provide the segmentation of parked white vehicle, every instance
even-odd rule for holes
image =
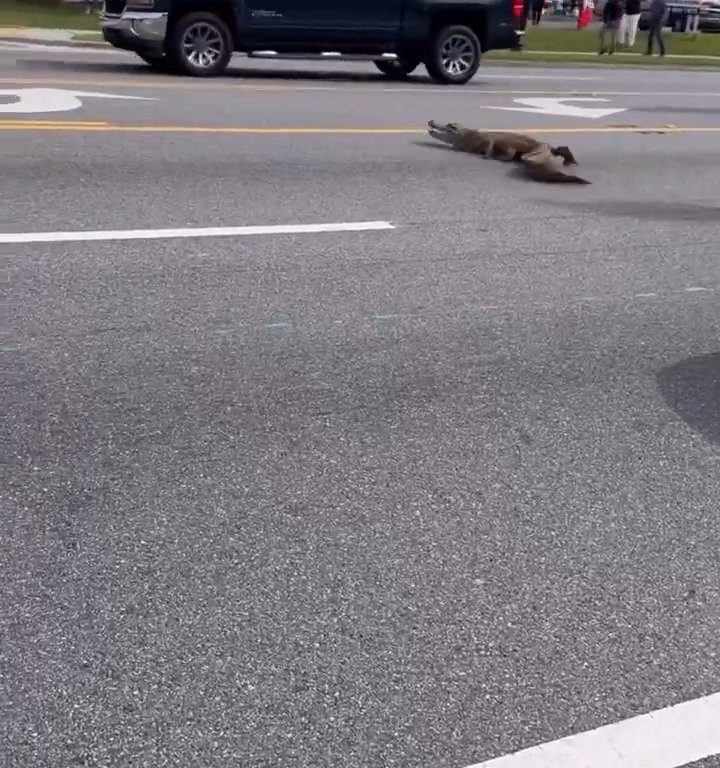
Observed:
[[[699,21],[698,30],[702,32],[720,32],[720,0],[699,0]],[[667,25],[675,31],[684,31],[684,17],[685,9],[692,4],[694,7],[697,3],[684,2],[680,0],[668,0],[668,20]],[[639,24],[639,29],[648,29],[649,0],[643,0],[641,16]]]

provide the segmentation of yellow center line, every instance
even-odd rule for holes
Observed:
[[[228,126],[157,125],[121,125],[104,122],[64,121],[49,121],[13,119],[0,121],[0,131],[43,131],[159,133],[273,135],[418,135],[427,133],[426,128],[400,127],[302,127],[296,126],[276,127]],[[720,126],[605,126],[520,127],[524,131],[541,134],[559,134],[638,133],[646,132],[671,133],[720,133]],[[518,131],[518,125],[511,128],[488,127],[480,130],[505,131]]]

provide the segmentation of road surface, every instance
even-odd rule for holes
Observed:
[[[128,55],[7,46],[0,52],[6,464],[0,540],[0,718],[5,762],[13,768],[462,768],[584,732],[594,733],[566,765],[589,765],[605,726],[672,706],[702,699],[710,718],[720,717],[720,89],[716,73],[647,70],[484,68],[472,84],[458,90],[433,86],[421,76],[403,85],[382,81],[370,65],[239,63],[228,77],[205,83],[150,74]],[[554,188],[520,179],[509,167],[428,144],[427,119],[544,132],[549,141],[571,145],[591,186]],[[142,99],[77,96],[79,106],[58,113],[8,111],[37,89]],[[272,225],[359,224],[359,231],[280,232]],[[681,744],[686,731],[679,715],[656,736]],[[601,117],[562,114],[562,106],[623,110]],[[605,98],[596,102],[543,102],[551,114],[517,99]],[[711,729],[684,741],[715,755]],[[261,227],[256,233],[208,233],[207,228]]]

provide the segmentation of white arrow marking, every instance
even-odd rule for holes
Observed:
[[[152,98],[135,96],[106,94],[95,92],[90,92],[45,88],[26,88],[20,89],[0,90],[0,97],[14,97],[18,100],[10,103],[0,103],[0,113],[21,114],[59,112],[75,110],[82,106],[82,98],[116,99],[133,100],[157,100]]]
[[[469,768],[676,768],[720,754],[720,692],[589,731],[537,746],[476,765]]]
[[[526,105],[522,107],[512,107],[490,106],[485,108],[500,110],[526,112],[538,114],[595,119],[626,111],[626,108],[594,108],[578,106],[566,103],[570,101],[581,102],[606,102],[610,100],[603,98],[517,98],[512,100],[516,103]]]

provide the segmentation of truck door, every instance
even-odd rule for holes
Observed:
[[[329,44],[359,37],[363,41],[367,39],[380,41],[393,40],[399,32],[402,21],[403,0],[244,0],[244,16],[246,31],[253,39],[271,41],[291,41],[295,44],[305,42]]]

